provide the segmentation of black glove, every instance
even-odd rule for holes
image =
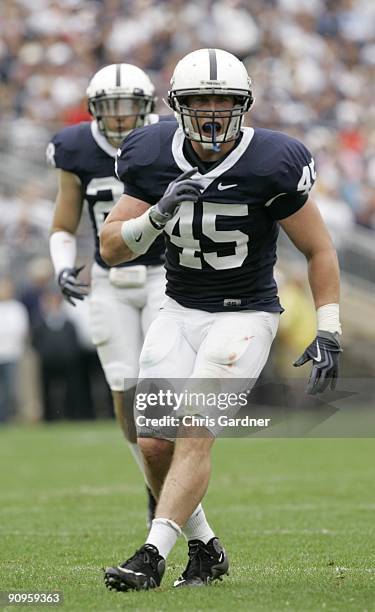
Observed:
[[[306,392],[312,395],[325,391],[329,385],[332,391],[336,386],[339,368],[339,358],[342,350],[338,333],[334,333],[318,330],[316,338],[313,341],[305,350],[303,354],[294,362],[293,366],[298,367],[311,360],[313,364]]]
[[[200,194],[201,186],[197,180],[191,180],[190,177],[197,172],[198,168],[194,168],[185,172],[169,184],[162,198],[150,209],[149,216],[152,223],[159,229],[162,227],[175,215],[183,201],[187,201],[196,202]]]
[[[84,266],[77,268],[66,268],[61,271],[58,276],[58,283],[63,294],[65,298],[71,305],[75,306],[76,304],[72,298],[82,300],[88,295],[87,284],[79,282],[77,278],[78,274],[83,270]]]

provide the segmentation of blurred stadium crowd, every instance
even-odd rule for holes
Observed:
[[[0,7],[0,273],[12,272],[15,293],[23,302],[29,314],[29,324],[34,325],[30,303],[24,295],[39,294],[38,276],[45,274],[46,261],[39,257],[48,257],[48,234],[52,213],[56,176],[44,165],[45,148],[52,134],[63,126],[88,119],[85,92],[89,77],[102,65],[122,61],[138,65],[149,73],[159,95],[157,112],[168,113],[163,103],[173,68],[179,58],[191,50],[203,47],[219,47],[234,53],[245,62],[253,81],[255,104],[249,119],[252,125],[282,130],[300,138],[314,152],[318,174],[314,195],[338,248],[356,226],[366,227],[370,235],[375,228],[375,39],[375,3],[371,0],[180,0],[8,0],[2,0]],[[52,322],[51,312],[62,311],[61,302],[48,298],[38,302],[39,315]],[[83,225],[81,246],[83,255],[89,254],[90,244]],[[49,269],[42,294],[53,293]],[[12,295],[9,287],[2,293]]]

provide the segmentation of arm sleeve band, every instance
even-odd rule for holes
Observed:
[[[339,304],[335,303],[331,303],[322,306],[317,309],[317,329],[323,331],[327,331],[333,333],[337,332],[340,334],[342,333],[340,321],[339,316]]]
[[[56,278],[64,268],[73,268],[75,263],[77,247],[76,246],[76,237],[71,233],[64,231],[56,231],[51,235],[49,244],[50,248],[50,253],[56,276]]]
[[[281,193],[268,201],[265,205],[267,212],[274,220],[281,220],[290,216],[299,210],[306,202],[309,196],[297,193]]]
[[[130,219],[124,222],[121,227],[121,235],[125,243],[132,252],[137,256],[145,253],[163,230],[163,228],[156,228],[151,222],[149,216],[150,208],[140,216],[134,219]]]

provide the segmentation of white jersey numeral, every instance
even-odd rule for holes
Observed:
[[[55,146],[53,142],[50,142],[47,147],[46,152],[46,156],[47,164],[53,167],[56,167],[55,154]]]
[[[104,177],[102,178],[93,178],[88,184],[86,190],[86,195],[96,199],[93,205],[93,212],[95,220],[95,230],[98,235],[107,216],[113,207],[115,203],[121,196],[123,192],[123,184],[114,177]],[[111,199],[102,200],[104,194],[102,193],[111,191]]]
[[[304,195],[308,195],[316,178],[316,174],[314,165],[314,161],[312,158],[311,161],[308,165],[304,166],[302,170],[302,174],[297,186],[297,191],[301,191]]]
[[[194,206],[189,202],[183,202],[178,212],[166,225],[165,230],[169,236],[172,243],[183,250],[179,256],[179,264],[189,268],[202,269],[202,257],[214,269],[219,270],[236,268],[242,265],[248,254],[248,235],[238,230],[216,230],[216,220],[218,216],[225,216],[242,217],[248,215],[248,204],[223,204],[207,202],[203,202],[202,233],[216,243],[234,243],[234,254],[219,256],[217,251],[207,252],[202,251],[200,241],[193,236],[193,226]],[[178,224],[179,236],[172,234]]]
[[[194,204],[183,201],[176,215],[166,224],[165,229],[169,236],[172,243],[183,250],[180,254],[180,264],[186,267],[198,269],[202,269],[202,265],[200,257],[200,245],[199,240],[195,239],[192,232],[194,212]],[[178,222],[179,236],[171,234],[173,231],[177,224]]]
[[[203,233],[213,241],[222,243],[227,242],[236,243],[235,252],[231,255],[219,257],[217,252],[203,253],[204,260],[212,266],[215,270],[236,268],[241,266],[246,258],[248,253],[248,248],[247,244],[249,239],[248,235],[238,230],[229,230],[225,231],[216,229],[216,218],[218,215],[223,216],[231,216],[236,217],[248,215],[248,206],[240,204],[235,205],[221,204],[213,204],[204,202],[203,206],[202,229]]]

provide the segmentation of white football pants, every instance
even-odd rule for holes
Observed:
[[[163,266],[147,266],[147,277],[144,286],[135,288],[123,287],[117,287],[110,283],[108,271],[94,263],[91,276],[90,311],[90,325],[92,340],[97,350],[108,383],[112,391],[124,391],[134,384],[134,379],[138,378],[139,359],[145,335],[151,323],[158,313],[160,307],[165,298],[165,271]]]

